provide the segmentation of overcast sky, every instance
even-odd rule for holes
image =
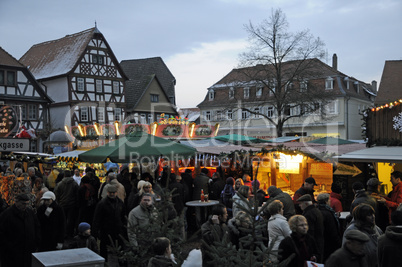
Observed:
[[[333,52],[338,55],[338,70],[367,83],[377,80],[379,86],[385,60],[402,60],[402,0],[394,0],[249,0],[127,0],[123,1],[97,0],[0,0],[0,46],[13,56],[18,59],[34,44],[56,39],[91,28],[97,22],[98,29],[102,32],[119,61],[160,56],[165,62],[177,80],[176,89],[177,105],[182,108],[194,107],[204,99],[207,89],[238,65],[238,53],[245,51],[247,44],[247,34],[243,26],[250,21],[257,25],[264,19],[268,19],[272,9],[281,8],[286,15],[292,32],[307,29],[316,37],[320,37],[325,42],[328,53],[327,64],[331,65]]]

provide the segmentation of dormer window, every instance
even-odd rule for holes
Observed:
[[[353,83],[355,84],[354,85],[356,89],[356,91],[359,95],[360,90],[360,86],[358,81],[357,81]]]
[[[334,79],[332,77],[328,77],[325,82],[325,89],[327,90],[331,90],[333,89],[333,85]]]
[[[233,87],[232,86],[229,90],[229,98],[234,98],[234,95],[235,91]]]
[[[346,87],[346,89],[348,89],[349,91],[350,87],[350,82],[348,77],[345,77],[344,79]]]
[[[262,90],[263,90],[262,86],[260,86],[256,88],[256,97],[258,97],[258,98],[262,96]]]
[[[244,87],[244,99],[248,99],[250,94],[250,90],[247,86],[245,89]]]
[[[209,93],[209,100],[213,100],[215,95],[215,94],[214,90],[210,90]]]

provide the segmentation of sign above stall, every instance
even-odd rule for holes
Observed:
[[[8,152],[25,151],[29,151],[29,139],[18,139],[4,138],[0,138],[0,152]]]
[[[310,170],[309,174],[312,175],[327,176],[331,176],[332,178],[333,168],[332,163],[311,163],[310,166]]]
[[[18,129],[18,117],[16,112],[14,108],[10,106],[6,105],[0,105],[0,138],[8,137]]]

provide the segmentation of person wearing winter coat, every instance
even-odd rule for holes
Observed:
[[[36,252],[37,248],[40,243],[40,227],[38,219],[31,208],[28,208],[30,204],[30,197],[25,194],[20,194],[16,196],[14,204],[1,213],[0,218],[0,258],[2,267],[14,266],[23,267],[30,267],[32,260],[32,253]]]
[[[268,206],[268,210],[271,215],[268,221],[268,226],[269,240],[268,247],[272,246],[272,250],[278,250],[280,244],[283,239],[291,235],[292,232],[286,219],[283,215],[283,203],[278,200],[273,200]],[[274,255],[270,255],[271,262],[278,262],[277,255],[278,257],[278,252],[274,252]]]
[[[232,213],[233,211],[233,217],[236,217],[237,213],[242,210],[244,210],[239,207],[241,206],[247,209],[248,209],[248,198],[250,194],[250,187],[245,185],[243,186],[241,186],[239,190],[237,192],[233,197],[233,208]],[[243,197],[242,199],[240,196],[240,195]]]
[[[390,197],[382,198],[377,202],[379,202],[385,204],[389,211],[389,220],[391,223],[391,213],[396,210],[396,209],[402,202],[402,173],[398,171],[394,171],[391,175],[391,179],[390,180],[393,186],[393,189],[390,194]]]
[[[342,198],[341,191],[342,193],[342,189],[338,184],[334,183],[333,183],[331,187],[330,200],[330,207],[336,212],[342,212],[343,210],[342,204],[341,202]]]
[[[137,240],[137,231],[141,231],[141,227],[148,227],[153,218],[156,218],[156,212],[153,200],[152,195],[148,193],[144,193],[141,197],[140,204],[132,210],[130,212],[128,216],[127,230],[129,241],[132,246],[136,246],[140,245]]]
[[[363,267],[368,265],[366,254],[364,249],[364,245],[369,241],[369,237],[365,234],[358,230],[350,230],[345,235],[345,242],[342,247],[338,249],[329,257],[325,263],[325,267]]]
[[[148,267],[169,267],[178,266],[172,258],[172,252],[170,242],[171,241],[167,238],[163,237],[159,237],[154,240],[154,241],[152,245],[153,253],[154,251],[155,256],[150,259],[148,263]]]
[[[98,201],[97,198],[97,193],[94,188],[88,175],[84,175],[86,176],[82,177],[80,185],[78,191],[78,222],[92,222],[93,220],[94,212]]]
[[[314,239],[316,243],[318,248],[319,254],[317,258],[317,262],[322,263],[324,248],[324,226],[323,217],[321,213],[318,209],[313,203],[310,194],[303,195],[298,200],[299,205],[303,212],[303,216],[307,219],[309,228],[308,232]]]
[[[225,235],[228,234],[228,228],[226,224],[227,219],[228,215],[226,208],[223,204],[219,204],[212,207],[212,214],[208,221],[201,225],[201,232],[202,238],[206,244],[211,244],[215,241],[222,241]],[[217,266],[212,263],[213,259],[206,247],[202,243],[201,247],[202,255],[202,266],[208,267]]]
[[[71,249],[76,248],[87,248],[98,254],[99,254],[99,250],[98,245],[96,240],[91,234],[91,225],[85,222],[81,222],[78,226],[78,234],[74,237],[73,241],[70,246]]]
[[[309,177],[305,179],[304,183],[295,193],[293,197],[293,201],[295,206],[295,210],[297,214],[302,214],[302,210],[300,208],[298,204],[298,198],[299,198],[304,195],[309,194],[311,197],[314,204],[315,202],[314,195],[315,189],[314,191],[314,186],[318,186],[317,185],[314,178],[313,177]]]
[[[379,267],[394,267],[400,265],[402,262],[402,210],[397,210],[392,213],[391,217],[392,225],[387,227],[384,235],[380,236],[378,239],[378,261]]]
[[[65,232],[65,217],[63,209],[57,204],[55,195],[52,191],[48,191],[43,194],[42,198],[43,204],[39,207],[37,211],[37,215],[41,228],[41,242],[39,247],[39,251],[52,251],[58,249],[62,249],[63,247]]]
[[[71,172],[72,171],[66,170],[64,172],[64,177],[61,182],[57,183],[54,193],[58,202],[59,206],[63,209],[66,219],[66,236],[70,238],[74,237],[74,230],[76,226],[76,222],[78,214],[78,185],[72,177]]]
[[[321,213],[323,218],[324,228],[324,253],[323,262],[325,262],[332,253],[342,246],[340,226],[338,219],[333,209],[329,206],[330,200],[328,193],[322,193],[317,196],[318,208]]]
[[[356,182],[352,184],[352,189],[355,195],[355,197],[353,201],[352,202],[350,210],[352,216],[353,210],[353,209],[359,205],[359,204],[364,203],[369,205],[373,207],[374,210],[378,209],[377,208],[377,204],[375,200],[370,196],[364,188],[364,185],[360,182]]]
[[[207,170],[209,169],[203,168],[200,174],[196,176],[193,182],[194,185],[193,190],[193,195],[192,199],[195,200],[200,200],[201,195],[201,191],[202,189],[204,194],[209,194],[209,184],[210,178],[208,175],[209,171]]]
[[[378,239],[383,233],[379,227],[375,225],[375,212],[373,208],[367,204],[363,203],[357,206],[353,211],[353,219],[354,219],[345,231],[342,242],[344,244],[346,240],[345,235],[351,230],[358,230],[364,233],[369,237],[369,241],[365,243],[364,248],[365,254],[367,257],[368,267],[374,267],[378,266],[377,249]]]
[[[229,218],[231,218],[233,215],[232,208],[233,210],[233,196],[235,195],[234,182],[235,184],[234,178],[230,177],[229,176],[226,180],[226,183],[224,188],[221,193],[221,201],[226,208],[228,213]]]
[[[118,198],[116,193],[117,189],[115,185],[111,185],[107,187],[107,197],[102,199],[97,205],[95,210],[94,217],[92,225],[92,233],[95,238],[99,238],[100,242],[100,255],[105,258],[106,262],[108,258],[107,246],[111,246],[111,242],[115,243],[118,242],[120,246],[124,247],[124,241],[121,237],[126,237],[126,231],[125,227],[126,223],[126,215],[125,206],[122,200]]]
[[[116,174],[111,172],[111,173],[108,174],[108,181],[103,190],[101,196],[102,199],[106,197],[107,195],[107,189],[108,187],[113,185],[114,186],[117,188],[117,197],[124,202],[126,198],[126,192],[124,186],[117,180],[116,175]]]
[[[225,182],[221,179],[220,174],[217,172],[215,172],[212,176],[212,180],[210,183],[210,188],[209,199],[212,200],[219,200],[220,198],[221,193],[225,186]]]
[[[184,189],[184,185],[180,183],[182,177],[171,172],[170,177],[169,189],[172,193],[172,201],[174,205],[174,207],[178,216],[181,216],[185,206],[184,197],[185,192]]]
[[[280,262],[284,261],[294,254],[294,258],[285,266],[292,267],[305,267],[305,261],[311,261],[316,262],[319,255],[318,249],[314,239],[311,235],[308,234],[308,230],[309,226],[307,220],[304,216],[300,215],[293,215],[289,220],[289,226],[292,231],[291,235],[282,240],[279,246],[279,251],[278,258]]]
[[[251,234],[252,229],[252,222],[250,217],[247,213],[243,211],[239,211],[235,217],[229,220],[227,226],[228,226],[229,234],[229,239],[233,245],[235,245],[238,250],[240,246],[239,246],[241,242],[240,239],[250,234]],[[250,249],[250,245],[247,246],[243,245],[242,246],[243,249]]]
[[[253,180],[252,183],[252,189],[253,191],[255,186],[256,190],[256,196],[257,202],[259,207],[261,207],[266,200],[267,193],[265,193],[263,189],[260,189],[260,182],[257,180]],[[251,192],[253,192],[252,190]]]
[[[280,189],[273,185],[268,188],[268,191],[269,199],[265,202],[270,203],[275,200],[277,200],[281,201],[284,207],[283,215],[288,221],[291,216],[296,215],[295,211],[295,207],[292,199],[289,194],[285,193]]]

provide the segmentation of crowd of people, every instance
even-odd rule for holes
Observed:
[[[258,207],[262,214],[258,219],[265,224],[265,230],[255,233],[265,245],[273,248],[268,259],[275,264],[291,259],[287,266],[303,266],[308,261],[323,263],[327,266],[395,266],[402,254],[402,201],[402,173],[396,171],[391,174],[392,191],[386,196],[379,193],[380,180],[373,178],[369,180],[366,188],[360,181],[353,184],[354,199],[351,205],[350,216],[341,223],[339,215],[342,210],[342,187],[335,183],[331,187],[331,193],[314,194],[315,179],[309,176],[292,197],[272,184],[266,191],[260,188],[260,183],[246,174],[241,177],[233,176],[217,171],[210,176],[210,171],[205,168],[195,176],[190,168],[180,175],[164,171],[155,180],[150,173],[137,174],[123,165],[116,175],[116,170],[107,171],[105,182],[101,184],[93,169],[87,166],[83,177],[78,169],[61,171],[53,181],[41,176],[34,167],[28,167],[26,175],[31,183],[32,192],[18,194],[13,205],[0,211],[0,257],[2,266],[31,266],[31,253],[85,247],[100,255],[108,261],[108,247],[117,244],[124,248],[126,239],[132,247],[140,247],[151,241],[139,237],[135,229],[147,228],[157,215],[156,204],[165,190],[172,192],[170,199],[172,203],[167,213],[169,218],[180,218],[183,222],[182,237],[201,229],[201,236],[207,245],[225,238],[237,248],[251,249],[250,244],[246,245],[240,243],[252,230],[253,219],[247,211],[251,207]],[[147,266],[176,266],[169,239],[161,237],[153,240],[152,247],[154,255]],[[210,216],[205,220],[205,210],[186,207],[185,202],[201,199],[201,194],[207,195],[212,200],[218,200],[219,204],[213,206]],[[214,266],[214,256],[202,245],[203,266]],[[25,175],[21,168],[14,168],[15,176]]]

